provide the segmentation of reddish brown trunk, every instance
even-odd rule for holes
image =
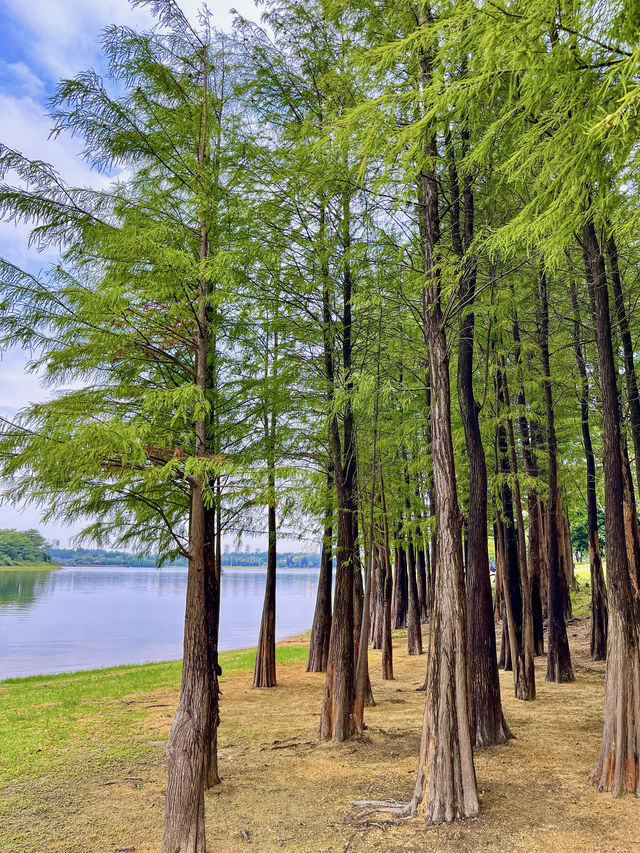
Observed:
[[[375,544],[371,593],[370,616],[371,621],[370,625],[369,640],[373,649],[382,649],[383,612],[384,608],[384,569],[380,562],[379,549],[379,543]]]
[[[628,791],[640,797],[640,600],[633,590],[632,577],[635,567],[630,567],[625,535],[623,462],[621,456],[621,436],[617,381],[612,342],[608,293],[604,261],[593,223],[589,219],[583,227],[583,245],[587,278],[596,333],[603,415],[605,502],[605,526],[607,553],[607,576],[609,615],[604,724],[600,757],[589,781],[601,790],[612,790],[614,797]]]
[[[483,747],[506,742],[510,734],[502,712],[496,647],[487,535],[487,477],[486,462],[479,422],[480,407],[475,399],[473,387],[473,358],[475,317],[472,310],[475,293],[475,267],[463,278],[464,298],[467,310],[461,321],[457,376],[458,398],[464,429],[469,475],[468,533],[466,583],[466,599],[467,603],[472,736],[475,746]]]
[[[424,267],[423,314],[425,343],[428,351],[432,388],[431,413],[433,474],[436,512],[437,562],[435,569],[435,595],[432,612],[426,685],[426,698],[417,778],[411,808],[414,813],[419,811],[428,823],[448,822],[460,818],[478,816],[479,806],[471,738],[471,703],[468,662],[466,603],[461,538],[461,517],[458,505],[451,426],[449,366],[444,316],[441,309],[437,259],[435,253],[440,237],[437,179],[433,171],[423,171],[420,176],[420,233]],[[427,132],[425,146],[432,163],[437,159],[436,137]],[[424,81],[431,82],[432,68],[430,56],[422,54],[421,69]],[[433,20],[428,6],[418,6],[419,24],[426,25]],[[424,802],[425,784],[429,790]]]
[[[167,778],[164,823],[161,847],[161,853],[205,853],[204,803],[205,771],[205,736],[208,731],[210,716],[209,652],[207,630],[205,573],[205,515],[201,483],[196,483],[192,492],[189,544],[189,561],[185,615],[183,662],[180,698],[167,743]]]
[[[616,241],[612,233],[607,241],[606,249],[610,264],[616,317],[618,322],[624,357],[625,372],[631,430],[635,460],[636,482],[640,489],[640,398],[635,368],[634,349],[630,332],[623,294]]]

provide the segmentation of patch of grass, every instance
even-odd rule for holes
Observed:
[[[26,563],[7,565],[0,565],[0,572],[20,572],[33,570],[42,571],[60,570],[62,567],[56,564],[45,562],[39,563]]]
[[[571,591],[572,614],[574,618],[589,616],[591,612],[591,597],[590,576],[589,563],[584,564],[577,564],[575,571],[575,576],[577,584],[577,589]]]
[[[133,666],[125,666],[49,676],[38,676],[0,681],[0,785],[62,774],[66,777],[80,775],[88,762],[94,766],[107,767],[114,762],[144,758],[150,747],[141,721],[149,712],[148,706],[163,700],[153,696],[161,691],[177,691],[181,675],[181,660]],[[255,648],[220,653],[223,683],[226,674],[239,671],[252,672],[255,662]],[[277,646],[276,659],[280,664],[307,660],[308,647],[304,645]],[[0,794],[0,814],[10,794]]]

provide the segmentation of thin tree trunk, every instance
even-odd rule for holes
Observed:
[[[622,340],[626,382],[632,438],[634,450],[636,479],[637,486],[640,490],[640,397],[634,361],[634,351],[623,295],[617,248],[615,238],[612,233],[607,240],[606,249],[610,264],[615,310],[620,336]]]
[[[392,616],[392,598],[393,582],[390,555],[389,532],[384,481],[382,468],[380,472],[383,517],[384,543],[381,549],[381,563],[384,567],[384,583],[383,592],[384,598],[383,621],[382,662],[382,680],[393,680]]]
[[[276,508],[272,501],[268,508],[268,535],[267,572],[264,601],[256,655],[253,684],[254,688],[276,687],[275,632],[276,608]],[[270,494],[272,488],[275,492],[275,477],[274,472],[270,470]]]
[[[581,425],[586,464],[587,522],[589,549],[591,592],[591,626],[590,655],[595,660],[606,660],[608,610],[607,597],[597,527],[596,464],[592,443],[589,419],[589,384],[585,358],[583,354],[580,337],[580,319],[577,294],[575,284],[571,281],[570,288],[571,300],[574,313],[573,334],[573,343],[580,380],[580,393]]]
[[[416,549],[417,563],[416,571],[417,575],[417,581],[418,603],[420,618],[421,622],[426,622],[428,618],[428,589],[426,553],[424,546],[424,542],[421,538],[420,546]]]
[[[523,700],[532,700],[536,698],[535,677],[535,662],[534,631],[531,587],[529,581],[523,513],[513,423],[512,418],[507,418],[507,433],[509,448],[510,471],[514,479],[514,502],[516,511],[517,527],[518,559],[522,605],[522,643],[521,652],[522,678],[520,682],[520,690],[516,692],[516,697]],[[506,407],[510,408],[510,400],[506,373],[504,369],[501,375]]]
[[[217,559],[216,512],[215,506],[205,509],[205,584],[207,629],[209,661],[210,694],[208,735],[205,741],[205,783],[208,788],[220,783],[217,756],[217,733],[219,722],[219,678],[221,671],[218,659],[218,641],[220,598],[220,570]]]
[[[326,672],[328,655],[331,626],[333,561],[333,550],[332,546],[333,534],[332,522],[333,518],[333,509],[331,501],[331,492],[333,488],[333,476],[330,467],[327,473],[327,503],[325,511],[324,529],[322,542],[321,561],[313,623],[311,633],[307,668],[307,672]]]
[[[549,578],[548,609],[548,650],[546,680],[560,683],[569,682],[574,680],[565,621],[565,597],[563,593],[564,578],[561,572],[559,549],[562,541],[558,518],[557,446],[551,386],[551,377],[548,339],[549,335],[549,318],[546,273],[542,271],[540,277],[540,346],[542,359],[548,458],[549,496],[547,510],[547,559]]]
[[[406,552],[402,544],[395,547],[395,561],[393,605],[393,629],[398,630],[406,627],[407,623],[408,595],[408,581]]]
[[[408,603],[407,616],[407,653],[413,656],[422,654],[422,638],[416,572],[415,550],[413,542],[410,537],[407,546]]]
[[[353,430],[351,359],[351,281],[348,260],[345,264],[343,279],[343,316],[342,320],[343,362],[347,400],[343,422],[344,448],[344,462],[337,415],[333,412],[330,417],[331,443],[337,498],[338,529],[337,534],[337,559],[334,604],[325,686],[319,728],[320,739],[345,740],[355,733],[354,707],[355,693],[354,626],[354,515],[357,511],[354,489],[355,479],[355,448]],[[328,274],[326,268],[323,272],[323,323],[325,374],[329,380],[329,392],[332,398],[334,385],[332,327]],[[347,259],[349,246],[348,201],[345,201],[345,224],[344,251]]]

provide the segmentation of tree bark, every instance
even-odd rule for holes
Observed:
[[[516,689],[516,697],[525,700],[532,700],[536,697],[534,656],[535,658],[532,594],[529,580],[523,515],[513,422],[510,416],[507,420],[507,433],[509,448],[510,471],[514,479],[514,500],[517,523],[518,562],[522,605],[522,614],[521,618],[522,632],[521,660],[522,676]],[[504,368],[501,375],[506,407],[511,407],[506,372]]]
[[[606,249],[610,264],[615,310],[623,349],[625,373],[632,439],[634,449],[636,480],[637,486],[640,490],[640,398],[634,360],[634,350],[624,300],[619,264],[617,246],[614,235],[610,234],[606,244]]]
[[[557,447],[551,386],[551,377],[548,339],[549,335],[549,318],[546,273],[542,271],[540,277],[540,347],[542,359],[548,458],[549,496],[547,510],[547,559],[549,579],[548,608],[548,651],[546,680],[560,683],[569,682],[574,680],[565,621],[565,597],[563,593],[564,578],[561,571],[559,550],[562,542],[558,519]]]
[[[599,542],[597,522],[596,467],[591,435],[589,417],[589,381],[580,338],[580,318],[577,294],[575,284],[571,281],[570,292],[574,315],[573,332],[573,343],[580,380],[580,394],[581,426],[586,463],[587,529],[588,533],[591,589],[591,626],[590,653],[593,660],[606,660],[608,612],[607,596]]]
[[[183,647],[183,662],[179,703],[173,719],[166,749],[167,763],[167,779],[161,853],[205,853],[206,847],[204,814],[205,754],[212,736],[210,638],[208,632],[211,622],[207,604],[207,526],[202,474],[195,474],[190,482],[189,552]],[[197,319],[195,337],[195,382],[204,400],[208,397],[208,338],[207,281],[201,277],[197,282]],[[201,118],[202,131],[198,149],[198,162],[202,167],[206,156],[207,140],[205,134],[207,107],[208,57],[206,47],[203,53],[203,76]],[[195,455],[201,462],[207,453],[207,423],[202,416],[195,421]],[[199,225],[199,257],[204,262],[209,254],[207,223],[201,218]]]
[[[392,614],[392,602],[393,582],[390,555],[389,531],[383,471],[380,471],[383,518],[384,541],[380,553],[380,562],[384,567],[384,575],[383,598],[384,602],[383,617],[382,664],[382,680],[393,680]]]
[[[423,301],[423,327],[431,374],[432,392],[431,411],[433,471],[436,507],[437,564],[435,568],[435,596],[432,613],[426,684],[426,698],[417,779],[410,808],[413,813],[420,812],[428,823],[449,822],[458,818],[478,816],[479,804],[471,739],[471,706],[468,661],[466,607],[461,536],[461,516],[458,505],[451,426],[449,364],[444,318],[441,308],[438,263],[435,254],[440,238],[438,186],[433,165],[437,158],[436,136],[427,130],[424,148],[431,164],[420,173],[420,232],[424,274]],[[424,84],[430,84],[432,75],[432,57],[424,53],[419,57]],[[418,6],[419,25],[425,25],[433,20],[429,6]],[[422,802],[426,783],[428,787],[426,802]]]
[[[354,622],[354,516],[357,512],[355,493],[355,446],[353,429],[351,357],[351,275],[349,261],[349,248],[350,242],[348,198],[345,194],[343,222],[344,226],[343,243],[345,262],[343,273],[342,360],[345,377],[346,402],[343,422],[344,460],[337,415],[330,414],[330,431],[334,476],[336,486],[338,526],[337,535],[336,580],[325,687],[319,727],[320,739],[345,740],[355,733],[354,705],[355,695]],[[334,379],[331,311],[329,293],[328,270],[323,271],[323,326],[325,374],[329,380],[329,393],[332,400]]]
[[[605,486],[605,524],[607,555],[607,580],[609,613],[604,725],[599,760],[589,779],[600,790],[611,790],[615,797],[627,791],[640,797],[640,599],[634,594],[625,536],[623,468],[621,454],[621,433],[616,371],[613,351],[607,282],[603,255],[592,220],[587,219],[583,228],[583,246],[587,278],[596,333],[603,414],[604,472]]]
[[[275,632],[276,608],[276,509],[272,499],[268,507],[268,534],[267,573],[263,609],[257,647],[253,684],[254,688],[276,687]],[[270,471],[270,495],[275,491],[275,473]]]
[[[204,557],[205,577],[206,612],[209,664],[210,692],[208,734],[205,740],[205,784],[208,788],[220,783],[217,755],[217,735],[219,723],[219,677],[221,673],[218,657],[218,638],[219,626],[221,569],[218,557],[217,514],[216,508],[205,508],[205,553]]]
[[[407,632],[407,653],[413,656],[422,654],[422,638],[417,586],[415,552],[413,541],[409,538],[407,545],[407,565],[408,587]]]
[[[468,553],[466,577],[466,599],[467,603],[472,737],[476,746],[483,747],[506,742],[510,733],[502,713],[493,611],[487,533],[487,469],[479,422],[480,407],[475,399],[473,387],[473,361],[475,318],[473,311],[476,277],[474,265],[463,279],[463,300],[467,309],[461,320],[457,375],[458,400],[464,428],[469,474],[468,537]]]
[[[333,477],[330,469],[327,474],[327,498],[322,545],[320,570],[314,615],[311,633],[307,668],[307,672],[326,672],[328,655],[331,626],[333,561],[333,550],[332,546],[333,534],[332,522],[333,518],[333,510],[330,496],[333,485]]]
[[[402,545],[397,545],[395,549],[395,565],[393,595],[393,629],[398,630],[406,627],[407,623],[408,595],[408,581],[406,551]]]

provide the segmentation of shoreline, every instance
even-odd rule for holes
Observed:
[[[126,672],[147,670],[164,667],[181,667],[182,658],[175,659],[148,661],[140,663],[127,663],[104,667],[20,676],[8,676],[0,679],[0,698],[3,687],[27,682],[38,683],[45,681],[80,678],[86,678],[116,675],[120,672]],[[255,662],[256,645],[221,651],[218,656],[221,666],[225,663],[232,663],[232,671],[253,669]],[[293,649],[308,648],[311,629],[291,635],[276,642],[276,650],[289,648]]]
[[[61,570],[65,567],[57,564],[45,563],[23,563],[25,564],[9,565],[0,565],[0,572],[21,571],[52,571]]]

